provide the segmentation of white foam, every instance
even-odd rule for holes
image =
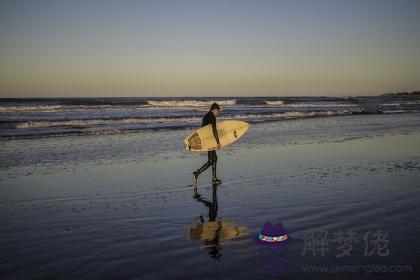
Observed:
[[[385,104],[381,104],[381,106],[400,106],[400,104],[398,103],[383,103]]]
[[[152,106],[163,107],[198,107],[209,106],[213,103],[217,103],[222,106],[232,106],[236,104],[236,100],[234,99],[230,99],[226,100],[215,100],[211,101],[193,100],[169,100],[165,101],[155,100],[148,100],[147,103]]]
[[[265,101],[267,105],[284,105],[284,101],[283,100],[279,100],[271,101],[267,100]]]
[[[396,109],[394,110],[383,110],[383,113],[389,114],[398,113],[406,113],[409,111],[401,109]],[[416,112],[419,110],[413,110],[410,112]]]
[[[40,105],[38,106],[0,106],[0,112],[15,112],[34,111],[55,111],[61,108],[63,106],[59,105]]]
[[[16,128],[22,129],[37,128],[56,127],[77,126],[84,127],[100,125],[115,125],[134,124],[157,123],[182,122],[192,122],[199,121],[201,118],[188,117],[190,118],[136,118],[114,119],[97,119],[75,120],[69,120],[47,121],[30,121],[17,124]]]
[[[180,118],[135,118],[113,119],[90,119],[68,120],[55,120],[50,121],[46,120],[34,121],[28,121],[16,124],[17,129],[45,128],[52,127],[84,127],[106,125],[144,124],[174,123],[196,122],[200,122],[202,117],[182,117]],[[265,119],[282,118],[286,119],[291,118],[301,118],[317,116],[329,116],[343,114],[343,113],[331,111],[313,112],[297,112],[293,111],[291,112],[287,112],[267,114],[239,114],[230,117],[226,116],[222,116],[218,118],[220,120],[233,119]]]
[[[290,107],[298,107],[296,108],[303,107],[354,107],[358,105],[353,104],[339,104],[335,103],[325,104],[304,103],[297,103],[295,104],[285,104],[285,106]]]
[[[345,112],[326,111],[316,112],[302,112],[293,111],[289,112],[276,113],[268,114],[249,114],[235,115],[234,118],[240,119],[251,118],[258,119],[265,118],[263,119],[278,118],[282,118],[286,119],[291,118],[301,118],[319,116],[331,116],[336,115],[345,114]]]

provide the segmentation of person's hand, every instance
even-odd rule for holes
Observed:
[[[221,144],[217,144],[217,149],[221,149]]]

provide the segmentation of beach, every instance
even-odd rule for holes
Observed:
[[[418,269],[420,195],[420,114],[358,115],[288,120],[253,124],[245,136],[227,148],[218,151],[218,170],[223,183],[214,189],[210,182],[210,171],[201,174],[195,192],[191,180],[191,172],[205,162],[207,154],[187,152],[182,141],[194,128],[155,131],[143,130],[133,133],[12,139],[2,140],[0,180],[0,241],[1,257],[0,274],[3,279],[307,279],[319,278],[328,279],[383,279],[397,274],[398,279],[413,279]],[[282,250],[266,252],[263,246],[253,241],[266,222],[281,223],[294,240]],[[332,241],[339,230],[356,232],[349,255],[338,257],[341,245]],[[328,250],[311,250],[305,238],[311,233],[327,232]],[[383,246],[372,251],[365,248],[368,236],[378,231],[386,234]],[[405,271],[392,273],[374,270],[389,269],[394,265]],[[354,271],[340,272],[345,265],[352,266]]]

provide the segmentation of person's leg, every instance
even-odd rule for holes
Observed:
[[[213,180],[217,180],[217,174],[216,176],[217,166],[217,156],[216,151],[211,151],[213,152],[212,155],[212,168]]]
[[[213,177],[212,182],[216,184],[220,184],[221,182],[222,181],[218,179],[216,174],[217,170],[217,155],[215,150],[208,152],[208,161],[200,168],[197,171],[193,172],[193,184],[196,185],[197,183],[197,181],[198,175],[205,171],[205,170],[211,166],[212,166],[212,171]]]
[[[222,181],[221,180],[217,178],[217,155],[215,150],[212,156],[212,166],[213,176],[212,183],[217,185],[222,183]]]
[[[208,160],[204,165],[194,172],[194,173],[197,178],[199,174],[203,172],[213,164],[213,158],[212,151],[209,151],[208,154]]]

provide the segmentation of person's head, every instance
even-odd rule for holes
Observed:
[[[217,115],[220,110],[220,106],[216,103],[213,103],[210,108],[210,112],[211,110],[215,116]]]

